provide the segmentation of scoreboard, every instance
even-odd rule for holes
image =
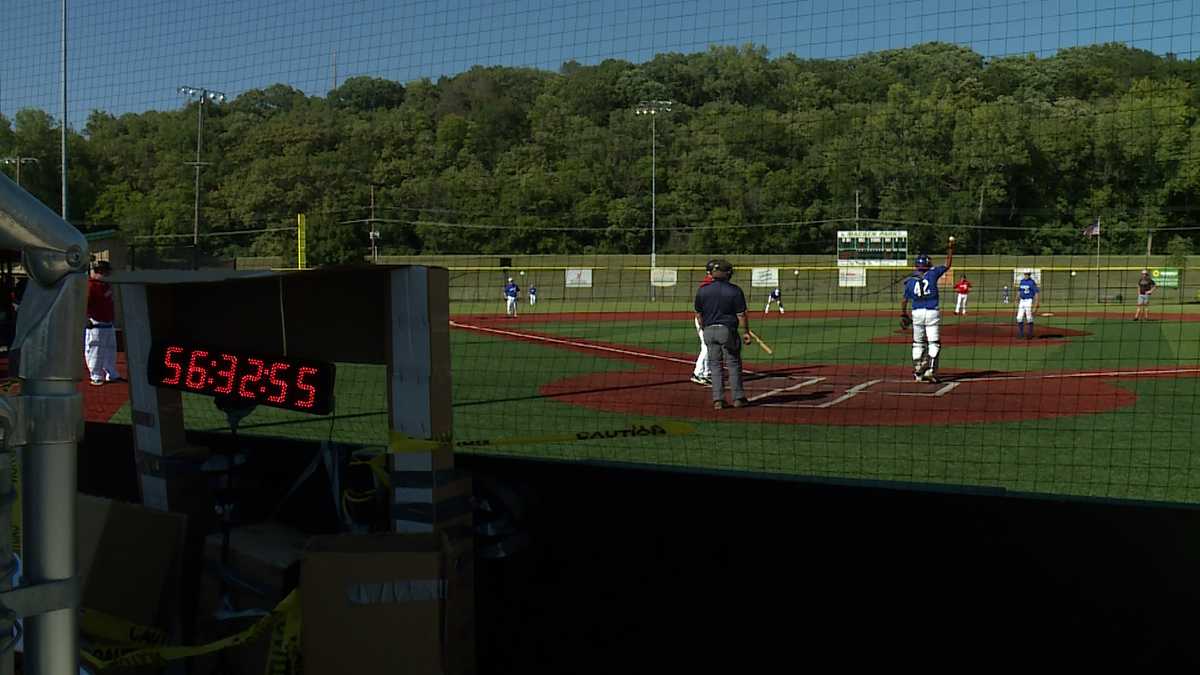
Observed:
[[[905,267],[909,266],[907,242],[908,235],[906,231],[851,230],[837,232],[837,262],[838,266],[863,267]]]

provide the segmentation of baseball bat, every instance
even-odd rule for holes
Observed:
[[[773,349],[755,333],[752,331],[748,331],[748,333],[758,344],[763,350],[765,352],[770,355],[773,355]]]

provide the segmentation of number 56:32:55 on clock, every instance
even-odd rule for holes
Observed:
[[[306,359],[268,355],[221,347],[190,345],[181,341],[158,341],[152,345],[147,369],[149,384],[210,396],[230,398],[249,404],[257,404],[322,415],[332,411],[335,368],[334,364]]]

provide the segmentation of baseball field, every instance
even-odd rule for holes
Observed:
[[[749,472],[786,478],[896,482],[932,486],[1158,501],[1200,502],[1200,435],[1194,410],[1200,394],[1200,306],[1156,307],[1153,322],[1131,322],[1132,306],[1086,305],[1043,307],[1033,341],[1016,338],[1012,305],[982,302],[965,317],[943,311],[941,381],[935,385],[911,381],[911,332],[902,330],[890,301],[838,307],[789,306],[786,314],[751,309],[752,326],[775,350],[772,355],[753,345],[744,350],[750,408],[713,411],[710,390],[689,381],[699,343],[685,302],[545,302],[508,319],[499,300],[493,303],[456,303],[451,324],[455,437],[460,451],[532,456],[554,460],[629,463],[684,470]],[[386,444],[384,374],[381,366],[338,364],[336,413],[314,418],[261,407],[241,424],[243,433],[334,441],[365,446]],[[124,385],[87,388],[89,420],[129,423],[129,410]],[[216,430],[228,428],[209,398],[184,395],[189,428]]]

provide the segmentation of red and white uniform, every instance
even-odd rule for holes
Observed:
[[[118,380],[119,376],[116,363],[116,354],[117,348],[114,325],[114,307],[112,286],[106,281],[92,277],[88,281],[87,314],[84,339],[85,349],[85,358],[92,383],[100,383]]]
[[[966,313],[968,298],[971,286],[970,282],[966,280],[961,280],[955,285],[956,297],[956,307],[955,314],[960,314],[965,315]]]

